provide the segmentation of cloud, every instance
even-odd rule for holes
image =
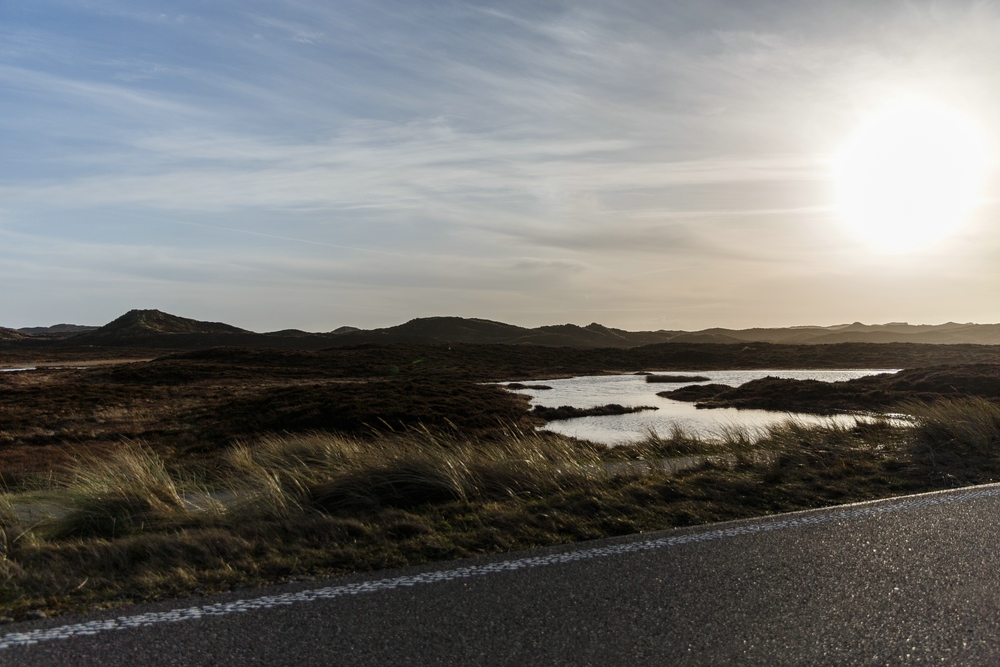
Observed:
[[[577,308],[638,313],[616,322],[636,324],[656,303],[677,305],[698,326],[712,316],[753,318],[753,296],[744,290],[748,272],[769,286],[835,268],[851,251],[830,209],[828,156],[864,115],[900,91],[930,91],[987,120],[1000,111],[995,74],[997,11],[984,4],[843,3],[701,2],[675,7],[635,0],[610,9],[603,3],[515,3],[507,5],[381,2],[353,5],[317,2],[216,4],[178,3],[166,18],[115,0],[90,4],[42,2],[66,19],[20,18],[1,29],[0,82],[8,92],[0,102],[0,195],[8,258],[69,276],[90,271],[105,286],[111,273],[165,286],[203,283],[235,304],[239,288],[321,292],[324,284],[344,299],[351,289],[428,314],[448,302],[456,313],[518,312],[543,312],[545,299]],[[663,271],[697,271],[702,281],[657,282]],[[66,251],[39,252],[33,244],[47,242]],[[719,296],[742,290],[742,300]]]
[[[258,17],[252,18],[256,24],[265,28],[271,28],[288,34],[293,41],[308,44],[312,44],[323,39],[325,33],[309,29],[302,25],[298,25],[272,18]]]

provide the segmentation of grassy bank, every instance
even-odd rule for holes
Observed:
[[[180,474],[167,468],[156,451],[133,441],[108,455],[80,460],[32,494],[0,497],[0,612],[18,619],[35,610],[51,613],[264,584],[288,579],[354,572],[809,508],[1000,479],[1000,407],[979,399],[906,406],[918,419],[910,426],[882,421],[845,426],[806,427],[791,422],[757,435],[734,429],[708,442],[676,432],[629,447],[608,449],[551,435],[513,430],[484,439],[415,429],[366,437],[321,433],[248,439],[230,448],[214,469]],[[671,474],[659,463],[667,456],[704,456],[693,468]]]

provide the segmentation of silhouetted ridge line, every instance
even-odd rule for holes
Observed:
[[[257,333],[219,322],[207,322],[181,317],[156,310],[133,310],[100,328],[60,325],[19,330],[0,329],[0,340],[9,345],[25,340],[43,343],[112,347],[121,346],[180,349],[200,349],[215,346],[269,347],[305,350],[373,344],[499,344],[578,348],[610,348],[625,349],[665,343],[694,344],[734,344],[769,343],[785,345],[855,343],[910,343],[1000,345],[1000,324],[947,323],[938,325],[914,325],[898,322],[879,325],[866,325],[859,322],[829,326],[735,329],[713,328],[696,331],[663,330],[634,332],[608,327],[595,322],[585,326],[570,324],[549,325],[530,328],[485,319],[448,316],[417,318],[395,326],[366,330],[346,325],[324,334],[292,329]]]
[[[89,332],[97,330],[100,327],[94,326],[79,325],[71,324],[61,323],[56,325],[41,327],[26,327],[18,328],[17,331],[24,334],[40,336],[51,335],[63,336]]]
[[[121,337],[125,338],[169,334],[244,334],[252,332],[223,323],[202,321],[176,316],[157,310],[131,310],[120,317],[94,331],[82,334],[76,338]]]

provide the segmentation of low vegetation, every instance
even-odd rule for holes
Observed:
[[[613,403],[589,408],[580,408],[569,406],[549,407],[536,404],[531,411],[531,415],[545,421],[552,421],[570,419],[588,416],[600,416],[619,415],[660,409],[654,406],[624,406]]]
[[[976,397],[1000,401],[1000,365],[994,363],[958,364],[913,368],[894,373],[877,374],[840,382],[829,382],[768,377],[751,381],[735,387],[719,384],[696,385],[658,393],[662,397],[695,403],[700,408],[747,408],[828,414],[862,411],[883,411],[905,403],[929,402],[944,398]]]
[[[707,382],[711,379],[705,376],[693,375],[650,374],[647,374],[644,380],[648,383],[678,383]]]
[[[40,610],[51,613],[243,587],[296,578],[325,576],[767,514],[1000,479],[1000,406],[980,398],[907,404],[912,423],[882,419],[808,427],[794,421],[757,433],[734,428],[706,441],[675,430],[630,447],[606,448],[514,426],[482,436],[462,435],[459,431],[412,427],[404,430],[350,434],[320,431],[244,438],[200,471],[170,467],[155,449],[134,440],[100,456],[81,457],[29,493],[8,493],[0,498],[0,612],[15,619]],[[683,470],[667,464],[672,457],[685,457]]]

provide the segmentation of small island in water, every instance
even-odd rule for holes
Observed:
[[[685,383],[708,382],[712,378],[696,375],[679,375],[657,374],[646,374],[646,383]]]

